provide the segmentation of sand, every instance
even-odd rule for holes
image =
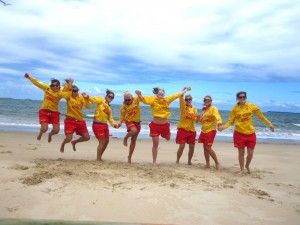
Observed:
[[[128,150],[122,146],[122,139],[111,138],[108,148],[104,154],[104,162],[95,162],[97,141],[93,137],[89,142],[78,144],[77,151],[73,151],[70,145],[66,145],[65,153],[60,153],[58,149],[63,136],[55,136],[52,143],[47,143],[45,135],[41,141],[35,140],[35,134],[29,133],[0,132],[0,218],[52,219],[59,220],[97,221],[164,224],[299,224],[300,220],[300,150],[299,145],[257,144],[252,165],[252,173],[242,176],[238,174],[239,170],[236,150],[232,148],[232,143],[215,143],[214,147],[222,166],[221,172],[213,169],[204,169],[204,159],[201,145],[197,144],[192,166],[187,166],[187,148],[182,157],[180,166],[175,164],[177,146],[173,141],[161,143],[158,155],[158,166],[151,165],[151,142],[147,140],[139,140],[131,165],[126,163]]]

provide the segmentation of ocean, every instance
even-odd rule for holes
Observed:
[[[38,133],[39,129],[38,116],[38,111],[42,101],[34,100],[25,100],[5,98],[0,98],[0,131],[10,131],[33,132]],[[265,112],[266,117],[273,123],[276,132],[271,132],[268,127],[267,127],[255,117],[254,120],[258,142],[273,143],[300,144],[300,113],[280,112]],[[149,138],[149,129],[148,125],[151,120],[151,116],[150,107],[142,105],[142,129],[139,138],[145,139]],[[179,108],[171,108],[172,115],[170,119],[172,139],[174,139],[176,135],[179,112]],[[233,127],[217,133],[216,140],[227,141],[231,142],[232,140]],[[84,109],[85,118],[87,122],[88,128],[90,135],[93,135],[92,128],[93,113],[95,108],[93,105],[90,109]],[[124,136],[126,132],[125,123],[120,129],[110,128],[110,134],[114,137],[120,138]],[[60,133],[63,133],[63,122],[66,109],[66,103],[61,101],[60,103],[61,121],[61,128]],[[120,105],[112,105],[113,116],[115,120],[119,120],[119,111]],[[220,110],[223,121],[227,120],[229,115],[229,111]],[[198,123],[196,127],[198,136],[201,128]]]

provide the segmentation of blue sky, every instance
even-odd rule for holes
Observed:
[[[268,1],[217,0],[207,1],[202,0],[144,1],[88,0],[84,1],[66,0],[6,0],[11,6],[0,6],[0,83],[0,97],[42,99],[42,93],[23,78],[24,72],[29,72],[42,81],[47,82],[54,77],[62,80],[66,77],[73,77],[80,89],[94,95],[103,95],[107,87],[118,93],[114,103],[121,103],[123,91],[141,89],[144,94],[151,95],[152,86],[162,86],[169,95],[180,90],[184,86],[191,86],[195,104],[200,107],[204,95],[212,95],[215,104],[221,109],[230,109],[235,102],[235,92],[242,90],[248,91],[248,100],[255,103],[265,110],[300,112],[300,2],[295,0],[285,1],[278,0]]]

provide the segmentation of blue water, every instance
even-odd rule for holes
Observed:
[[[0,130],[5,131],[14,131],[39,132],[38,111],[42,101],[32,100],[21,100],[5,98],[0,98]],[[270,132],[266,126],[255,118],[254,122],[256,126],[257,137],[260,142],[265,142],[272,143],[276,142],[281,143],[300,143],[300,113],[278,112],[266,112],[265,114],[275,127],[275,132]],[[151,116],[150,107],[142,105],[142,128],[139,138],[149,138],[149,129],[148,124],[151,120]],[[172,138],[174,138],[177,130],[176,128],[179,116],[179,108],[171,108],[172,115],[170,119]],[[93,105],[90,109],[85,109],[84,112],[90,134],[93,135],[91,127],[95,107]],[[233,127],[229,128],[222,132],[218,132],[216,140],[232,141],[232,135]],[[110,128],[110,133],[115,137],[123,137],[126,132],[125,124],[119,129]],[[61,133],[63,130],[64,113],[66,112],[66,102],[60,102],[61,122]],[[119,120],[119,111],[120,105],[112,105],[113,116],[115,120]],[[224,122],[228,119],[229,111],[221,111],[220,112]],[[200,130],[200,125],[196,125],[198,134]]]

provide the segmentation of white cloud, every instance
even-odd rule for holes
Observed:
[[[84,1],[69,1],[49,0],[35,1],[21,0],[15,1],[11,0],[12,6],[6,7],[0,7],[1,18],[0,25],[2,32],[0,39],[0,67],[4,70],[11,69],[9,63],[20,64],[24,66],[30,65],[31,71],[43,76],[49,74],[74,74],[75,78],[81,80],[100,81],[118,81],[123,80],[122,71],[126,70],[130,71],[130,66],[137,66],[140,61],[140,66],[147,70],[154,71],[173,71],[193,72],[195,76],[205,79],[218,79],[233,80],[238,75],[240,79],[251,80],[290,79],[299,80],[300,67],[298,61],[300,54],[299,35],[300,5],[299,1],[240,1],[236,0],[210,1],[189,0],[171,1],[147,1],[137,0],[119,1],[115,0],[99,1],[94,0]],[[130,57],[136,60],[137,64],[127,64],[117,59],[118,56]]]

